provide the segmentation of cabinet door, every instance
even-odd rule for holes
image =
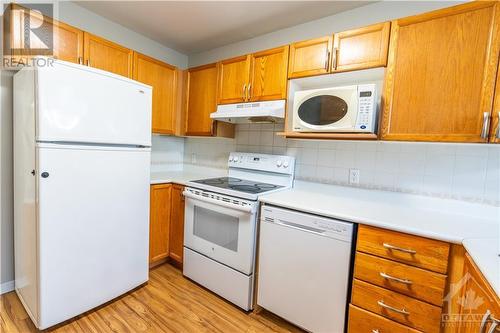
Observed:
[[[185,202],[183,194],[184,187],[176,184],[172,186],[172,201],[171,205],[172,209],[171,213],[170,234],[170,245],[169,254],[170,258],[174,260],[179,263],[183,263],[183,253],[184,231],[184,212]]]
[[[324,37],[290,44],[290,50],[288,72],[288,78],[294,78],[328,73],[330,69],[331,54],[332,48],[332,36]]]
[[[334,37],[333,52],[332,71],[337,72],[363,69],[377,67],[386,66],[389,41],[390,26],[390,22],[386,22],[357,29],[336,33]]]
[[[58,59],[75,63],[83,62],[83,31],[76,28],[43,15],[36,11],[31,11],[27,8],[15,4],[11,4],[10,10],[6,12],[6,34],[10,36],[8,43],[12,48],[21,50],[18,56],[28,58],[39,55],[52,55]],[[42,41],[45,37],[32,38],[33,36],[29,39],[29,45],[25,45],[25,34],[28,30],[25,29],[27,15],[29,15],[29,24],[33,27],[46,27],[37,31],[40,33],[52,34],[52,54],[50,54],[50,50],[42,51],[47,47]]]
[[[174,134],[175,130],[176,112],[176,102],[177,84],[176,80],[177,72],[175,67],[144,55],[134,52],[134,66],[133,79],[149,85],[153,87],[152,122],[152,129],[153,133],[166,134]]]
[[[86,65],[97,68],[130,78],[132,77],[133,51],[129,49],[89,33],[85,32],[84,35],[84,60]]]
[[[149,258],[150,264],[157,262],[168,257],[169,253],[169,237],[170,229],[171,207],[171,198],[172,184],[162,184],[160,185],[151,185],[150,194],[150,241]]]
[[[207,136],[212,136],[213,122],[210,117],[210,114],[216,111],[217,72],[217,64],[208,65],[189,69],[188,76],[188,90],[186,120],[186,135]]]
[[[250,67],[250,55],[248,55],[221,61],[218,64],[218,104],[240,103],[248,100],[248,90]]]
[[[268,100],[285,99],[287,90],[287,71],[289,47],[285,46],[252,54],[251,77],[249,91],[249,97],[251,101],[259,101]]]
[[[495,143],[500,143],[500,63],[498,71],[497,69],[497,74],[495,94],[494,101],[492,117],[492,121],[490,133],[490,142]]]
[[[391,40],[384,95],[384,107],[381,126],[383,139],[388,140],[470,142],[484,142],[488,140],[487,122],[491,113],[500,45],[499,16],[499,3],[478,1],[408,18],[398,20],[392,23]]]
[[[500,301],[480,272],[468,254],[465,255],[464,275],[465,283],[462,289],[462,295],[460,298],[460,305],[459,328],[456,332],[463,333],[468,333],[489,332],[489,328],[492,324],[490,318],[500,318]],[[482,320],[486,313],[490,313],[490,317],[486,318],[484,326],[485,328],[481,331]]]

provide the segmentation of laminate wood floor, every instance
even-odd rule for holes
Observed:
[[[111,332],[115,333],[128,332],[240,332],[303,332],[266,311],[247,313],[182,276],[182,272],[167,263],[151,270],[149,283],[97,309],[48,330],[47,332],[82,332],[102,333]],[[14,291],[0,296],[0,333],[22,333],[39,332],[32,323]]]

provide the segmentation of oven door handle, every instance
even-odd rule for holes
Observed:
[[[188,198],[189,198],[203,202],[205,202],[224,207],[236,210],[245,212],[250,214],[254,212],[255,208],[252,206],[248,206],[246,207],[228,203],[223,201],[217,200],[196,195],[186,191],[183,191],[183,195]]]

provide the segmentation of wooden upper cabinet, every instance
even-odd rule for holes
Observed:
[[[288,70],[288,78],[295,78],[323,74],[330,72],[330,67],[333,37],[329,36],[323,37],[294,43],[290,45],[290,50]]]
[[[16,4],[12,4],[5,12],[4,22],[6,46],[12,48],[19,50],[19,52],[11,55],[16,59],[42,55],[53,56],[57,59],[80,64],[83,60],[83,46],[84,32],[74,27],[41,14],[37,11],[34,11]],[[38,30],[38,34],[44,34],[36,37],[31,33],[29,40],[29,45],[25,45],[26,40],[25,35],[28,15],[30,27],[44,27]],[[52,50],[48,49],[42,40],[50,40],[52,37]],[[52,36],[46,35],[51,33]]]
[[[151,185],[150,190],[150,231],[149,258],[150,264],[165,259],[169,256],[169,236],[170,230],[171,208],[172,186],[171,184],[160,184],[158,185]]]
[[[285,99],[287,91],[287,73],[289,46],[285,46],[252,54],[251,61],[251,74],[249,92],[249,101],[255,101]]]
[[[387,62],[387,57],[389,42],[390,26],[390,22],[386,22],[357,29],[337,33],[334,35],[333,52],[332,71],[337,72],[344,71],[357,70],[369,68],[386,66]]]
[[[176,126],[176,109],[177,82],[176,80],[177,72],[175,67],[147,56],[134,52],[134,64],[133,79],[149,85],[153,87],[152,122],[152,129],[153,133],[164,134],[174,134]]]
[[[461,302],[460,313],[460,317],[459,326],[456,332],[463,333],[490,332],[497,332],[497,330],[490,331],[492,323],[492,318],[500,319],[500,300],[494,291],[479,270],[468,254],[466,254],[464,268],[463,281],[462,293],[460,298]],[[486,317],[483,330],[480,329],[483,319],[488,312],[490,315]]]
[[[392,23],[389,55],[384,92],[384,106],[381,125],[382,139],[389,140],[468,142],[484,142],[488,140],[488,123],[491,116],[500,45],[500,3],[477,1],[395,21]]]
[[[213,122],[209,115],[216,111],[217,72],[217,64],[210,64],[203,66],[189,69],[188,74],[188,88],[186,120],[186,135],[208,136],[212,135]]]
[[[251,59],[251,55],[246,55],[222,61],[218,63],[218,104],[226,104],[243,102],[248,99],[248,89],[250,69]]]
[[[133,55],[133,51],[118,44],[109,41],[86,32],[84,34],[84,61],[86,65],[107,71],[130,78],[132,77]]]
[[[500,143],[500,63],[497,72],[496,86],[495,93],[494,102],[492,116],[492,121],[490,129],[490,142],[495,143]]]

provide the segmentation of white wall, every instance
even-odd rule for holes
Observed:
[[[0,294],[3,286],[12,286],[11,282],[14,278],[13,255],[13,214],[12,145],[12,72],[2,70],[1,74],[0,129]],[[103,18],[73,3],[67,2],[61,2],[55,9],[56,18],[81,29],[106,38],[122,45],[167,62],[180,68],[186,68],[188,61],[187,56],[160,44],[144,36],[138,34],[120,25]],[[160,161],[165,161],[164,156],[161,152],[172,140],[167,137],[160,137],[153,140],[152,155],[158,157]],[[175,141],[177,149],[183,146],[183,139],[178,139],[181,143]],[[182,150],[177,158],[182,161]],[[2,11],[4,3],[9,3],[0,1]]]
[[[344,12],[295,26],[273,32],[253,38],[189,56],[189,66],[191,67],[209,63],[224,59],[288,44],[294,42],[312,38],[320,37],[341,31],[364,26],[371,24],[408,16],[444,7],[448,7],[462,2],[454,1],[383,1]]]

